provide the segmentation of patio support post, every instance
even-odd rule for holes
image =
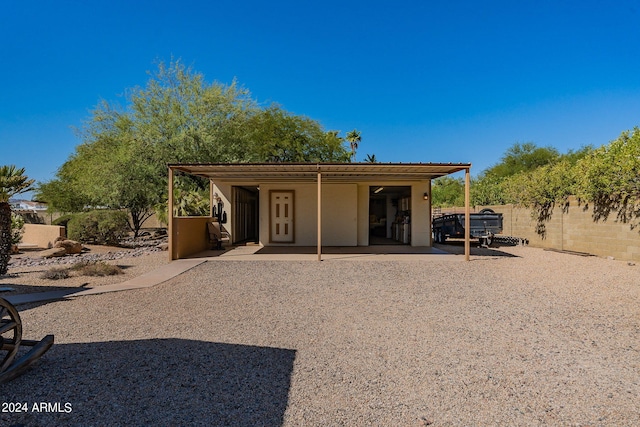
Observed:
[[[464,241],[465,249],[465,261],[470,261],[470,168],[466,168],[465,171],[465,226],[464,224],[465,232]]]
[[[174,173],[173,169],[169,166],[168,187],[168,213],[167,217],[168,223],[168,237],[169,261],[176,259],[174,258],[175,248],[174,247],[175,241],[173,233],[174,233],[174,217],[173,219],[174,204],[173,189]]]
[[[433,248],[433,235],[432,231],[433,229],[433,225],[432,192],[432,181],[430,178],[427,185],[428,193],[428,228],[429,226],[428,233],[428,246]]]
[[[212,219],[214,215],[213,211],[214,209],[214,204],[215,202],[213,197],[214,191],[214,183],[212,179],[209,179],[210,183],[209,188],[210,186],[210,211],[209,215]]]
[[[322,226],[321,228],[322,221],[321,210],[322,194],[322,190],[321,186],[322,178],[321,171],[318,165],[317,176],[317,196],[318,200],[317,205],[318,205],[317,216],[317,257],[318,261],[322,261],[321,248],[321,240]]]

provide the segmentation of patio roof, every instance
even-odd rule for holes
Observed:
[[[427,180],[470,169],[471,163],[231,163],[213,163],[209,164],[168,164],[170,169],[201,177],[222,181],[227,180],[252,182],[263,181],[275,182],[282,181],[300,181],[315,182],[321,172],[323,182],[340,182],[344,181],[355,182],[373,181],[383,179],[389,181]]]

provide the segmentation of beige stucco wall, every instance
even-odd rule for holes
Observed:
[[[322,184],[322,239],[323,245],[330,246],[358,246],[358,186],[355,184]]]
[[[322,245],[327,246],[358,246],[358,189],[356,184],[322,184]],[[294,191],[294,215],[295,241],[294,246],[312,246],[317,245],[317,184],[264,184],[260,185],[260,242],[264,245],[292,245],[288,244],[269,243],[269,191]]]
[[[58,237],[65,237],[66,235],[65,227],[39,224],[25,224],[21,244],[30,245],[37,245],[38,248],[51,248]]]
[[[413,182],[377,181],[372,183],[346,183],[342,184],[330,183],[322,183],[322,246],[369,246],[369,190],[371,186],[411,186],[412,216],[411,220],[412,246],[431,246],[430,202],[423,199],[424,192],[430,194],[430,181]],[[295,246],[317,246],[317,183],[254,183],[244,185],[259,187],[259,240],[262,245],[292,245],[285,243],[269,243],[269,191],[294,191],[295,203],[294,212]],[[213,191],[223,199],[227,213],[228,222],[224,225],[227,231],[233,230],[233,215],[230,208],[233,204],[233,186],[230,182],[218,181],[213,187]]]
[[[431,209],[430,200],[424,200],[424,193],[430,194],[430,185],[428,181],[411,184],[411,246],[431,246],[431,240],[430,211]]]
[[[173,242],[174,248],[173,255],[173,259],[177,259],[184,258],[197,253],[201,252],[210,248],[208,233],[206,223],[212,219],[209,217],[179,217],[173,219]]]
[[[369,208],[370,192],[368,184],[359,184],[357,192],[357,207],[358,211],[357,216],[357,246],[369,246]]]

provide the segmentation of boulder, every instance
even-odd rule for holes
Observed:
[[[168,249],[168,243],[163,243],[159,244],[155,247],[163,251],[169,250]]]
[[[54,244],[54,248],[64,248],[67,254],[77,254],[81,253],[83,248],[82,244],[76,241],[70,240],[64,240],[58,241]]]
[[[54,248],[56,247],[50,249],[44,250],[39,253],[40,257],[45,258],[60,257],[66,255],[66,249],[63,247]]]

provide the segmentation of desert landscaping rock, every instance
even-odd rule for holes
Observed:
[[[69,402],[71,413],[0,413],[0,425],[262,425],[271,426],[330,425],[353,426],[640,426],[640,280],[637,269],[621,261],[571,255],[526,247],[510,247],[473,256],[471,262],[464,262],[461,255],[401,261],[347,259],[318,261],[256,261],[211,260],[153,288],[76,298],[20,309],[27,339],[55,333],[56,344],[28,373],[0,387],[5,402]],[[160,252],[120,261],[148,264],[167,257]]]
[[[83,245],[79,242],[71,240],[65,239],[67,240],[60,240],[54,243],[54,248],[63,248],[66,250],[66,254],[80,254],[83,249]]]
[[[38,256],[45,259],[49,258],[60,257],[65,256],[67,253],[66,248],[62,247],[55,247],[53,248],[41,251],[38,254]],[[12,263],[10,263],[10,266],[12,266]]]

